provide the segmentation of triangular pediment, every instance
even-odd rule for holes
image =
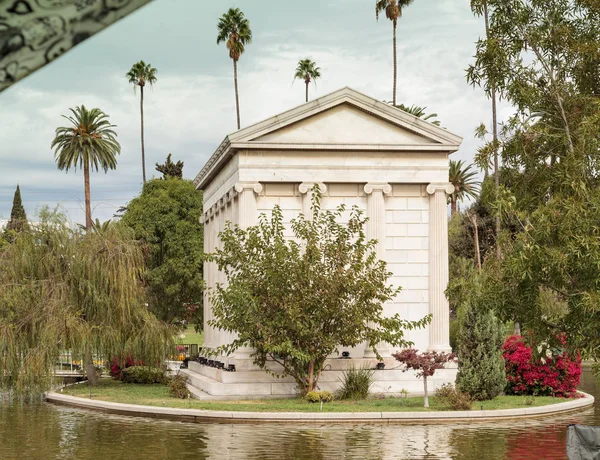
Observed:
[[[462,139],[446,130],[380,101],[348,88],[344,88],[337,91],[248,127],[229,135],[228,140],[234,145],[252,148],[252,143],[263,148],[290,146],[294,148],[313,145],[324,147],[330,146],[337,149],[355,145],[364,148],[371,146],[380,148],[405,150],[413,146],[420,146],[419,151],[429,145],[433,151],[439,148],[449,151],[456,150]]]
[[[253,139],[254,142],[269,143],[300,144],[306,143],[329,144],[341,145],[346,144],[369,145],[412,145],[435,144],[440,142],[413,132],[399,125],[366,112],[348,103],[343,103],[332,108],[322,111],[289,125]]]
[[[346,87],[270,118],[232,133],[227,136],[196,177],[195,182],[199,188],[204,187],[234,153],[241,151],[253,151],[271,150],[288,151],[292,155],[299,151],[378,151],[393,152],[402,155],[406,152],[413,152],[437,154],[441,153],[450,154],[458,150],[463,138],[448,131],[378,100]]]

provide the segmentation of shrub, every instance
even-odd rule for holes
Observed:
[[[191,395],[187,387],[187,377],[183,375],[178,374],[170,378],[168,382],[169,394],[173,397],[182,399],[186,399]]]
[[[121,380],[124,383],[148,384],[159,383],[165,383],[166,381],[165,373],[163,369],[146,366],[133,366],[122,370],[121,373]]]
[[[564,349],[548,350],[545,357],[534,358],[530,347],[526,344],[521,336],[512,336],[507,338],[503,347],[507,382],[505,390],[507,394],[520,395],[550,396],[563,397],[576,397],[576,390],[580,381],[581,371],[581,359],[579,354],[571,355],[566,351],[566,341],[563,335],[558,338]]]
[[[305,400],[311,403],[317,403],[321,401],[320,393],[317,391],[311,391],[307,393],[304,398]]]
[[[321,394],[321,401],[326,402],[332,402],[333,400],[334,399],[332,394],[328,391],[322,391]]]
[[[306,394],[304,398],[307,401],[311,403],[316,403],[323,402],[325,403],[333,401],[333,396],[330,392],[326,391],[311,391]]]
[[[469,394],[459,390],[450,384],[445,384],[436,391],[436,396],[441,403],[448,406],[454,410],[471,410],[472,399]]]
[[[374,381],[374,371],[365,367],[357,368],[352,366],[345,371],[344,370],[341,380],[342,386],[337,395],[338,399],[355,400],[366,399],[370,388]]]
[[[122,370],[129,367],[136,366],[140,366],[144,363],[140,360],[135,360],[130,354],[121,361],[118,356],[114,356],[111,362],[110,369],[110,374],[112,378],[120,379]]]
[[[502,354],[502,347],[504,336],[502,324],[497,320],[492,311],[483,312],[479,311],[471,304],[466,303],[466,311],[462,314],[459,338],[459,368],[456,380],[456,388],[462,392],[469,394],[473,400],[490,400],[502,393],[506,384],[505,364]]]

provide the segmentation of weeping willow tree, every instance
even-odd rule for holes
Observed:
[[[19,393],[35,393],[49,389],[54,368],[61,352],[68,350],[85,361],[86,374],[92,383],[96,377],[92,359],[93,354],[106,359],[115,355],[123,359],[130,355],[151,365],[158,365],[164,360],[173,334],[166,325],[158,320],[147,309],[145,288],[142,281],[144,266],[143,248],[134,239],[129,230],[117,224],[102,227],[86,234],[70,229],[63,219],[54,214],[54,218],[44,218],[40,226],[18,235],[13,244],[3,246],[0,250],[0,388],[13,390]]]

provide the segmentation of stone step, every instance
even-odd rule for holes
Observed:
[[[188,369],[183,369],[179,372],[188,377],[190,385],[207,395],[217,397],[217,399],[247,399],[271,397],[292,397],[298,394],[296,382],[290,376],[283,379],[277,379],[261,371],[227,372],[194,363],[189,363],[193,365]],[[374,372],[375,380],[371,388],[371,393],[377,394],[400,395],[404,389],[411,395],[423,395],[423,380],[416,377],[414,372],[404,372],[396,370]],[[340,371],[323,371],[318,386],[320,390],[325,390],[335,393],[341,386]],[[456,374],[456,369],[443,369],[437,371],[435,375],[428,379],[428,388],[431,394],[444,383],[453,382]],[[200,399],[205,399],[201,393],[193,394]]]

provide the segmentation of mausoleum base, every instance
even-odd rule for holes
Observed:
[[[211,396],[235,397],[292,397],[298,394],[297,385],[292,377],[277,378],[254,366],[242,366],[253,370],[239,370],[235,372],[228,372],[194,362],[189,362],[188,368],[180,372],[187,376],[191,386]],[[404,389],[411,395],[422,395],[424,391],[422,378],[417,378],[414,371],[403,372],[400,364],[392,358],[384,360],[385,370],[374,370],[375,381],[371,388],[371,393],[376,394],[381,393],[392,396],[399,396]],[[320,390],[326,390],[333,393],[340,388],[344,370],[352,366],[358,367],[367,366],[374,369],[377,363],[376,359],[328,359],[325,364],[325,369],[321,375],[318,385]],[[431,394],[443,384],[455,382],[457,369],[454,364],[444,369],[438,370],[434,376],[428,378],[428,389]]]

